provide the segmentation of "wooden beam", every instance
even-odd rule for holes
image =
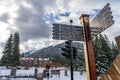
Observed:
[[[84,50],[85,60],[86,70],[87,76],[87,80],[97,80],[96,66],[95,65],[94,54],[93,50],[91,37],[90,32],[89,19],[89,15],[85,14],[83,14],[80,18],[81,23],[83,27],[84,42]]]

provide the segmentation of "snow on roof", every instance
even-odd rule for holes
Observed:
[[[29,58],[30,60],[34,60],[34,58]]]
[[[23,57],[19,60],[34,60],[34,58],[29,58]],[[48,61],[50,59],[48,58],[38,58],[38,60],[43,60]]]
[[[49,58],[44,58],[44,60],[49,60]]]

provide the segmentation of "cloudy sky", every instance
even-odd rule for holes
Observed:
[[[91,19],[103,8],[106,3],[110,3],[111,9],[113,13],[112,13],[114,17],[115,22],[113,26],[112,26],[103,33],[105,33],[109,36],[110,40],[114,40],[114,37],[120,35],[120,12],[119,7],[120,9],[120,0],[0,0],[0,55],[1,55],[6,41],[11,33],[13,34],[16,30],[17,31],[20,33],[20,47],[21,53],[26,51],[33,50],[37,50],[41,48],[56,44],[56,43],[60,43],[62,41],[53,40],[52,37],[51,32],[52,34],[52,23],[56,22],[60,23],[64,23],[69,24],[69,20],[72,19],[74,25],[80,25],[80,23],[79,18],[81,14],[85,13],[90,15],[90,19]]]

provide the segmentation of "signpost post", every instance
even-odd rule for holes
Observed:
[[[87,80],[97,80],[96,66],[95,65],[94,54],[93,50],[91,37],[90,32],[89,19],[89,15],[83,14],[80,18],[81,23],[83,26],[83,31],[84,35],[83,33],[84,37],[84,50],[85,62],[86,66]]]

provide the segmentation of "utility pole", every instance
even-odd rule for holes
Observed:
[[[81,14],[80,21],[83,27],[83,31],[84,41],[84,50],[85,60],[86,68],[87,80],[97,80],[96,66],[95,65],[94,54],[93,50],[91,37],[90,32],[89,19],[89,15],[85,14],[83,14],[82,16]]]

